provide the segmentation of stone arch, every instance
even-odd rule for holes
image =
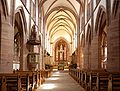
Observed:
[[[112,9],[112,16],[115,17],[116,17],[117,13],[119,12],[119,9],[120,5],[119,7],[120,3],[119,0],[114,0],[114,1]]]
[[[23,25],[24,31],[24,36],[26,34],[27,30],[27,24],[25,15],[24,10],[22,6],[21,6],[17,7],[17,9],[15,10],[15,14],[19,12],[21,19],[21,21]]]
[[[65,38],[61,37],[57,39],[56,39],[54,43],[55,46],[56,42],[60,41],[61,39],[64,40],[68,45],[69,43]]]
[[[68,11],[72,13],[70,14],[73,14],[76,20],[78,20],[78,16],[74,11],[67,7],[63,6],[60,6],[56,7],[52,9],[48,12],[47,11],[47,15],[46,13],[44,17],[45,22],[44,20],[45,23],[47,19],[52,12],[60,9],[61,8],[65,9],[63,10],[68,10]]]
[[[98,10],[96,21],[95,26],[95,32],[97,36],[98,34],[100,30],[99,30],[101,26],[100,27],[101,23],[107,23],[105,22],[107,21],[103,22],[103,20],[107,20],[105,19],[106,17],[106,11],[104,7],[105,6],[100,6]],[[104,18],[104,16],[105,16],[105,17]],[[105,24],[103,24],[103,25],[104,25]]]
[[[63,50],[64,50],[63,55],[62,54],[64,61],[66,65],[69,60],[70,62],[69,58],[70,54],[70,46],[67,40],[62,37],[61,37],[57,39],[54,44],[54,51],[55,49],[54,54],[54,59],[56,63],[56,64],[60,62],[62,59],[60,61],[60,53],[58,53],[58,50],[60,50],[60,41],[64,42],[62,47],[64,47]],[[58,55],[56,58],[57,53]],[[58,60],[55,59],[59,58],[58,59]],[[66,49],[64,49],[65,47]],[[64,51],[66,50],[66,52]],[[66,58],[65,56],[66,54]]]
[[[2,10],[3,13],[5,17],[5,19],[8,15],[8,8],[7,1],[5,0],[1,0],[1,2],[2,8],[1,6]]]
[[[102,6],[100,6],[98,11],[97,16],[95,28],[95,31],[98,37],[98,68],[101,68],[106,69],[107,53],[106,55],[107,49],[107,30],[106,26],[107,28],[106,21],[106,12],[104,7]]]
[[[23,54],[24,56],[24,44],[26,43],[24,43],[26,31],[26,22],[24,12],[22,7],[18,7],[16,11],[15,10],[15,14],[14,29],[14,55],[15,53],[14,58],[14,64],[19,64],[20,68],[19,66],[18,69],[23,70],[25,62],[24,59]]]

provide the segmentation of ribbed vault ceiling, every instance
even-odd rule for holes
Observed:
[[[72,38],[73,38],[75,33],[77,29],[77,18],[80,12],[80,10],[82,6],[82,0],[81,1],[77,0],[41,0],[41,2],[40,3],[43,8],[44,12],[44,16],[45,24],[46,25],[45,28],[50,39],[50,42],[54,42],[55,41],[59,38],[63,38],[67,40],[68,42],[72,42]]]

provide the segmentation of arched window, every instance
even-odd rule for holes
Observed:
[[[56,64],[58,64],[62,63],[67,64],[68,58],[68,47],[67,43],[63,40],[59,40],[55,45],[55,58]]]
[[[13,65],[13,69],[16,69],[14,70],[18,69],[23,70],[23,49],[24,51],[23,47],[24,33],[25,35],[24,29],[26,29],[24,23],[26,22],[23,23],[22,21],[24,20],[22,14],[24,14],[22,9],[21,8],[19,9],[18,10],[15,15],[14,28],[14,56]]]
[[[100,20],[97,22],[100,22],[98,26],[99,26],[98,29],[99,30],[98,35],[98,43],[99,41],[98,45],[98,49],[99,57],[98,58],[99,62],[98,67],[101,68],[106,69],[107,61],[107,30],[106,26],[107,28],[106,21],[106,14],[101,8],[101,12],[100,15],[101,13]]]
[[[20,41],[20,34],[18,30],[17,26],[15,26],[14,31],[14,56],[13,65],[13,69],[15,69],[15,70],[20,68],[20,50],[21,46]]]
[[[104,69],[106,69],[107,59],[107,39],[106,26],[105,26],[103,31],[101,35],[101,67]]]

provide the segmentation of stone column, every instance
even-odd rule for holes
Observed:
[[[2,21],[1,36],[1,47],[0,45],[1,49],[1,50],[0,54],[1,52],[0,56],[1,54],[0,62],[0,72],[3,72],[1,73],[6,72],[12,72],[13,70],[13,57],[14,53],[13,55],[14,51],[13,53],[14,48],[13,50],[14,46],[13,48],[14,42],[14,31],[12,30],[14,30],[12,26],[10,25],[9,20],[7,17],[6,20],[4,16],[2,16]]]

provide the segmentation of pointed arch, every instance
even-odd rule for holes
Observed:
[[[24,44],[25,36],[27,29],[26,20],[24,12],[23,7],[19,6],[21,7],[19,7],[15,10],[15,14],[14,27],[14,52],[15,56],[14,54],[14,60],[15,64],[18,63],[20,64],[20,68],[18,69],[23,70],[23,67],[25,66],[23,66],[25,63],[23,55],[24,55],[24,46],[25,42]]]
[[[63,63],[63,64],[67,64],[69,60],[68,59],[70,55],[69,54],[70,50],[69,45],[65,39],[61,37],[62,38],[57,39],[54,45],[54,51],[55,49],[54,54],[55,56],[54,57],[56,64]]]
[[[3,13],[5,17],[5,19],[8,15],[8,6],[6,0],[1,0],[1,4],[3,9]]]
[[[26,19],[23,7],[21,6],[20,6],[16,8],[18,9],[15,10],[15,14],[18,13],[20,14],[21,22],[23,26],[25,35],[27,31],[27,26]]]
[[[98,10],[96,21],[95,30],[96,34],[98,37],[98,68],[101,69],[99,68],[106,69],[107,56],[106,52],[107,54],[107,27],[106,22],[107,20],[106,15],[106,11],[104,7],[102,6],[100,6]]]
[[[59,38],[56,40],[55,40],[54,44],[62,39],[63,40],[68,44],[70,43],[63,37],[61,37]]]
[[[113,6],[112,9],[112,16],[115,17],[117,13],[118,11],[119,13],[119,6],[120,8],[119,4],[120,6],[120,1],[118,0],[114,0]]]
[[[95,23],[95,32],[97,36],[100,30],[99,31],[100,27],[102,27],[102,25],[105,25],[106,22],[106,10],[105,9],[104,6],[100,6],[98,10],[98,13],[97,13],[96,23]],[[101,24],[101,23],[104,23],[104,24]],[[104,22],[103,22],[104,21]],[[100,25],[101,25],[101,26]]]
[[[52,9],[46,14],[45,13],[44,19],[46,23],[47,19],[52,12],[58,10],[62,9],[63,8],[65,10],[67,10],[73,14],[75,19],[78,20],[78,16],[74,11],[67,7],[63,6],[58,6]]]

